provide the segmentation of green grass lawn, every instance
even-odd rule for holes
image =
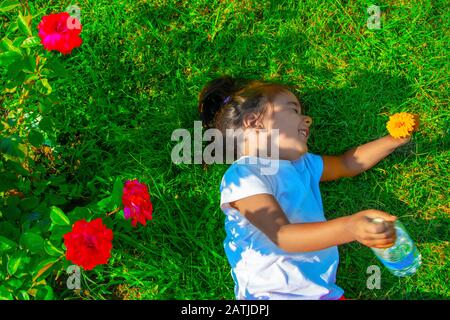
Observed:
[[[148,185],[154,207],[153,220],[146,226],[115,237],[111,262],[91,272],[83,272],[81,293],[77,294],[65,289],[57,291],[60,298],[109,299],[234,299],[234,286],[223,248],[225,217],[219,207],[219,183],[228,165],[174,165],[169,154],[176,143],[170,139],[173,130],[183,127],[193,132],[193,122],[200,119],[197,112],[197,95],[208,80],[223,74],[278,81],[297,85],[299,94],[314,122],[311,130],[310,151],[319,154],[336,154],[387,134],[385,124],[391,114],[402,111],[421,114],[421,128],[409,144],[399,149],[371,170],[357,177],[323,184],[321,188],[326,216],[331,219],[369,208],[384,210],[400,217],[422,254],[423,265],[414,276],[406,278],[393,277],[378,261],[370,249],[358,243],[341,246],[337,284],[343,288],[348,299],[449,299],[449,293],[449,198],[449,29],[448,3],[444,1],[383,1],[375,3],[382,9],[381,30],[368,30],[367,25],[369,1],[327,1],[320,4],[316,1],[222,1],[193,0],[173,1],[129,0],[63,1],[29,1],[32,12],[34,28],[43,15],[63,11],[71,4],[77,4],[82,10],[81,15],[83,44],[70,55],[60,58],[70,73],[68,79],[53,82],[55,97],[59,102],[46,111],[55,118],[60,153],[69,165],[66,171],[71,182],[82,186],[83,197],[64,209],[81,205],[109,194],[117,175],[128,179],[137,178]],[[368,267],[374,264],[382,269],[381,289],[369,290],[366,285]],[[72,166],[79,161],[77,169]]]

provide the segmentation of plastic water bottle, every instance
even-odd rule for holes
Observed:
[[[421,255],[401,222],[396,220],[394,224],[397,238],[394,245],[388,248],[371,248],[379,259],[391,273],[397,276],[402,277],[411,275],[415,273],[421,264]],[[371,223],[383,224],[388,223],[383,218],[374,218]]]

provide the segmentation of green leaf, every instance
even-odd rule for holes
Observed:
[[[0,192],[2,192],[7,191],[16,187],[17,185],[18,180],[16,175],[14,173],[10,173],[6,172],[7,173],[2,173],[2,176],[0,180]],[[0,143],[1,145],[1,140]],[[1,147],[0,150],[1,152]]]
[[[46,241],[44,245],[44,248],[45,252],[51,256],[60,256],[65,253],[64,252],[53,245],[50,241]]]
[[[19,53],[15,51],[6,51],[8,52],[0,53],[0,66],[7,66],[16,61],[22,58],[22,55]]]
[[[20,36],[16,38],[13,41],[13,46],[15,47],[19,47],[23,41],[28,37],[25,36]]]
[[[11,63],[8,67],[7,74],[7,78],[10,80],[14,80],[16,79],[18,75],[25,66],[24,61],[21,59]]]
[[[39,76],[35,74],[28,74],[25,81],[23,81],[28,83],[32,81],[37,81],[39,78]],[[25,69],[25,64],[24,67]]]
[[[19,229],[9,221],[1,221],[0,224],[0,235],[1,235],[9,239],[13,239],[17,237],[20,233]]]
[[[31,259],[31,257],[27,255],[23,255],[25,256],[21,259],[21,263],[18,268],[14,275],[16,278],[20,278],[25,276],[29,276],[30,274],[29,266]]]
[[[97,201],[97,206],[98,206],[100,210],[105,212],[109,210],[109,207],[111,203],[111,196],[105,198],[98,202]]]
[[[20,49],[15,46],[14,45],[12,41],[6,37],[5,38],[4,37],[0,43],[0,49],[4,52],[10,51],[14,51],[20,54],[22,54],[21,53]]]
[[[116,178],[111,196],[111,209],[113,210],[122,205],[123,185],[121,178]]]
[[[44,286],[39,286],[37,287],[36,300],[53,300],[54,298],[54,294],[53,290],[50,286],[46,285]]]
[[[88,208],[84,207],[76,207],[73,211],[69,213],[69,217],[72,224],[76,222],[77,221],[84,219],[87,221],[88,221],[92,214],[91,213]]]
[[[51,267],[53,267],[58,260],[59,259],[52,258],[50,259],[46,259],[38,263],[34,271],[33,272],[33,282],[37,282],[35,281],[37,280],[45,274],[48,274]]]
[[[35,233],[29,232],[24,232],[21,237],[20,242],[24,247],[28,249],[33,253],[39,253],[43,248],[44,242],[43,238],[39,235]]]
[[[47,218],[45,218],[36,222],[35,228],[38,228],[38,230],[37,232],[41,234],[45,234],[50,231],[51,223],[51,219]]]
[[[1,40],[3,41],[0,41],[0,48],[1,52],[3,52],[10,51],[12,46],[12,41],[6,37]]]
[[[26,256],[26,255],[23,251],[19,251],[10,256],[7,265],[7,270],[10,275],[14,275],[18,269],[23,263],[24,259]]]
[[[62,205],[66,204],[68,202],[63,196],[56,194],[47,194],[46,197],[46,199],[50,205],[56,205],[54,206]]]
[[[14,195],[15,196],[10,196],[6,201],[7,205],[14,206],[18,206],[21,200],[22,199],[18,196]],[[10,162],[12,161],[8,161],[8,163]]]
[[[15,206],[7,206],[6,211],[6,218],[11,221],[14,221],[20,218],[21,214],[21,212],[19,208]]]
[[[24,57],[24,66],[23,71],[34,74],[35,73],[36,65],[36,57],[32,55],[28,55]]]
[[[122,209],[114,215],[115,226],[118,230],[122,230],[127,233],[131,232],[134,228],[133,228],[131,223],[124,217],[124,213],[123,209]]]
[[[49,177],[48,181],[52,184],[50,185],[59,186],[65,185],[66,181],[66,177],[61,175],[57,176],[53,175],[54,176]]]
[[[31,27],[30,29],[31,19],[31,15],[23,16],[21,12],[19,12],[19,15],[17,21],[19,30],[23,33],[29,36],[32,36]]]
[[[52,88],[49,83],[48,80],[49,79],[43,78],[38,81],[39,86],[38,87],[38,91],[46,95],[48,95],[52,92]]]
[[[5,281],[7,274],[7,270],[4,269],[6,269],[3,264],[0,268],[0,283],[3,283]],[[4,254],[3,259],[6,259],[6,255],[5,256]]]
[[[39,123],[39,128],[45,132],[52,132],[53,130],[53,125],[52,120],[48,117],[43,117]]]
[[[51,208],[50,217],[52,221],[55,225],[65,226],[69,226],[70,225],[70,221],[69,219],[60,208],[53,206]]]
[[[20,46],[20,47],[24,48],[28,48],[33,47],[40,45],[41,41],[42,40],[38,37],[33,36],[25,39]]]
[[[28,293],[24,290],[20,290],[16,298],[19,300],[30,300],[30,297]]]
[[[6,12],[11,10],[20,5],[19,1],[17,0],[4,0],[6,1],[2,1],[2,2],[0,5],[0,12]]]
[[[10,78],[7,80],[9,80],[6,86],[7,88],[12,90],[16,88],[17,86],[21,86],[25,81],[26,75],[26,73],[21,70],[15,75],[15,77],[14,78]]]
[[[15,172],[13,173],[18,174],[24,176],[29,176],[30,173],[26,170],[23,168],[22,163],[21,163],[14,161],[8,161],[7,164],[7,168],[10,169],[10,172]]]
[[[47,61],[45,66],[57,75],[61,77],[68,77],[69,75],[68,71],[65,69],[64,65],[57,60],[50,60],[48,61]]]
[[[0,254],[4,254],[3,253],[14,249],[17,248],[18,245],[13,241],[5,237],[1,236],[0,237]]]
[[[30,198],[26,198],[22,199],[19,205],[22,210],[26,211],[30,211],[36,208],[39,204],[39,199],[35,197],[28,197]]]
[[[24,153],[19,149],[19,143],[21,142],[21,138],[16,134],[12,135],[12,136],[4,138],[0,140],[0,151],[13,157],[20,157],[18,158],[24,157]]]
[[[11,292],[3,285],[0,285],[0,300],[13,300],[13,296]]]
[[[63,239],[63,236],[69,232],[71,232],[72,228],[71,226],[64,226],[52,225],[51,230],[51,235],[49,240],[53,243],[62,243]]]
[[[21,221],[22,225],[22,232],[29,231],[34,232],[41,233],[40,230],[32,231],[32,230],[36,228],[38,223],[42,217],[42,213],[34,211],[26,214],[22,217]]]
[[[23,279],[13,278],[11,278],[7,281],[6,281],[5,285],[14,291],[18,290],[22,285],[23,285],[24,281]]]
[[[28,141],[35,147],[37,147],[41,146],[44,140],[44,137],[42,133],[38,131],[33,129],[34,130],[31,130],[28,136]]]

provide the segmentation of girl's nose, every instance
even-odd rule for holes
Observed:
[[[306,123],[307,127],[310,127],[312,123],[312,118],[308,116],[304,116],[305,120],[305,125]]]

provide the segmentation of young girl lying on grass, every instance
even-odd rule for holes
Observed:
[[[403,138],[383,137],[350,150],[339,156],[321,156],[309,153],[307,143],[312,119],[304,114],[301,104],[287,86],[259,81],[247,81],[223,77],[210,81],[199,94],[199,110],[205,127],[219,129],[226,137],[226,129],[241,129],[245,136],[235,148],[236,159],[224,174],[220,188],[221,194],[221,208],[226,216],[225,225],[227,236],[224,242],[224,249],[232,270],[236,299],[343,299],[344,290],[335,284],[339,258],[337,246],[354,241],[370,247],[381,248],[392,246],[395,241],[395,231],[391,223],[377,224],[371,222],[372,218],[380,217],[389,222],[395,221],[396,217],[382,211],[370,209],[328,221],[324,218],[319,182],[355,176],[369,169],[396,149],[410,140],[410,136]],[[279,129],[278,157],[273,156],[275,150],[262,150],[265,146],[250,142],[265,130],[270,133],[272,129]],[[279,169],[273,174],[264,174],[263,167],[269,163]],[[265,152],[271,156],[260,156]]]

